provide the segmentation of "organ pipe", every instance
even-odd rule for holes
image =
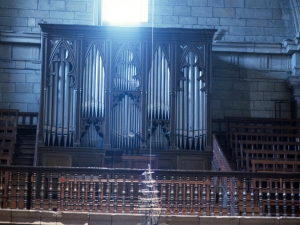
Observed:
[[[104,109],[105,101],[104,103],[105,95],[104,97],[105,74],[104,67],[102,57],[100,52],[96,45],[93,45],[90,50],[87,56],[83,73],[82,82],[83,89],[82,90],[82,96],[81,111],[82,117],[104,117],[104,113],[105,107]]]
[[[185,63],[181,70],[183,78],[180,82],[180,90],[177,96],[177,118],[176,141],[178,148],[194,150],[204,150],[206,139],[206,122],[205,124],[206,116],[206,95],[204,91],[205,85],[203,77],[202,70],[199,64],[199,56],[195,52],[191,51],[186,54],[185,59]]]
[[[75,80],[74,75],[74,67],[73,56],[71,55],[69,47],[70,43],[66,41],[57,42],[57,46],[53,52],[52,59],[50,65],[50,74],[47,78],[47,85],[45,88],[45,102],[44,106],[45,110],[44,125],[45,143],[49,146],[57,145],[60,146],[72,146],[73,144],[75,117],[74,118],[75,95],[76,91],[74,87]]]
[[[133,97],[128,95],[124,95],[120,101],[112,108],[111,117],[111,144],[112,148],[139,148],[141,140],[141,113],[139,108],[134,102]]]

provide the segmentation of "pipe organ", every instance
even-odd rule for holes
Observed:
[[[211,82],[211,46],[214,29],[201,29],[117,27],[70,25],[40,24],[42,35],[42,72],[41,99],[38,136],[39,146],[54,147],[60,147],[110,149],[142,149],[171,150],[193,150],[204,151],[211,147],[210,108]]]

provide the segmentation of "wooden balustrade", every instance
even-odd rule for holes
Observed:
[[[163,210],[161,214],[172,215],[205,215],[209,216],[218,215],[224,215],[235,216],[239,215],[258,216],[299,216],[300,173],[257,173],[206,171],[158,170],[154,170],[154,176],[156,180]],[[95,212],[108,213],[131,213],[135,214],[144,213],[139,208],[139,199],[141,195],[141,175],[144,170],[132,169],[124,169],[53,167],[32,167],[0,166],[0,207],[6,209],[33,209],[55,211]],[[8,179],[7,193],[3,194],[4,184],[4,179]],[[4,177],[5,172],[9,174],[8,178]],[[278,181],[275,186],[274,180]]]

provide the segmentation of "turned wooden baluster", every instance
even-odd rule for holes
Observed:
[[[134,187],[133,180],[133,175],[131,175],[130,180],[131,178],[130,187],[130,211],[131,215],[133,213],[134,205],[133,200],[134,202],[134,190],[133,185]]]
[[[93,174],[90,175],[89,190],[88,194],[89,198],[88,196],[89,200],[89,211],[92,212],[93,210],[93,199],[94,201],[93,197],[94,189]]]
[[[2,195],[3,189],[3,171],[1,171],[0,174],[0,209],[2,209],[2,200],[3,202],[2,197],[3,193]]]
[[[73,191],[73,197],[72,195],[73,199],[72,198],[73,202],[73,211],[76,212],[77,208],[77,197],[78,199],[77,192],[78,192],[77,188],[78,184],[77,179],[77,174],[74,175]]]
[[[32,209],[35,210],[36,196],[36,173],[33,173],[32,182],[32,202],[31,200],[32,204],[30,205],[32,205]]]
[[[68,211],[69,199],[70,192],[69,183],[69,175],[67,172],[66,177],[65,184],[64,199],[64,211]]]
[[[270,178],[267,178],[267,212],[268,210],[267,216],[271,216],[271,211],[270,196]]]
[[[25,173],[24,186],[24,210],[27,209],[27,199],[28,185],[28,172]]]
[[[170,192],[170,214],[173,215],[174,213],[174,193],[175,195],[174,188],[174,176],[171,176]]]
[[[230,188],[230,184],[229,186],[230,182],[230,178],[228,176],[227,179],[227,193],[226,191],[227,199],[227,216],[231,216],[231,199]]]
[[[7,201],[7,209],[10,209],[11,199],[12,182],[12,173],[10,170],[9,175],[8,182],[8,186]]]
[[[118,187],[117,179],[117,175],[115,175],[114,186],[113,193],[114,203],[113,207],[114,205],[114,213],[118,212],[117,211],[117,201]]]
[[[251,215],[253,216],[255,215],[254,208],[254,185],[253,187],[254,180],[255,179],[251,178],[250,183],[250,191],[251,205],[251,213],[252,211]]]
[[[194,192],[194,211],[195,215],[198,215],[199,208],[198,199],[198,179],[199,178],[195,177]]]
[[[222,177],[219,177],[218,188],[218,196],[219,200],[218,198],[219,204],[219,216],[222,216],[223,214],[223,194],[222,181]]]
[[[20,172],[17,172],[17,180],[16,195],[16,209],[19,209],[19,202],[20,188]]]
[[[178,203],[179,215],[183,214],[182,213],[183,201],[183,196],[182,183],[182,179],[180,175],[179,179],[178,190]]]
[[[276,217],[279,217],[279,205],[278,190],[278,181],[279,180],[275,179],[275,205],[276,213]]]
[[[110,177],[111,176],[107,175],[106,190],[106,213],[108,213],[110,209],[110,183],[109,181]]]
[[[298,181],[298,196],[299,208],[299,212],[300,210],[300,178]]]
[[[60,177],[61,179],[61,174],[59,173],[58,177],[57,192],[57,211],[60,211],[61,205],[61,182]]]
[[[102,176],[100,175],[98,175],[99,182],[98,187],[98,198],[97,209],[98,213],[101,212],[102,200],[102,180],[101,182]]]
[[[260,177],[259,180],[259,196],[258,194],[259,198],[259,202],[260,216],[263,216],[263,203],[262,188],[262,182]]]
[[[138,214],[140,214],[143,212],[140,210],[141,206],[142,190],[142,179],[141,175],[139,175],[138,182]],[[124,190],[124,186],[123,187],[123,188],[122,195]],[[123,195],[122,197],[122,203],[123,201]],[[124,180],[122,181],[124,182]],[[124,183],[122,184],[124,185]]]
[[[48,195],[48,211],[52,211],[52,200],[53,192],[52,194],[53,188],[53,175],[51,172],[49,176],[49,180]]]
[[[126,195],[126,177],[127,176],[123,175],[123,179],[122,192],[122,213],[125,213],[125,209]],[[141,177],[138,178],[141,179]]]
[[[247,216],[247,212],[246,208],[247,202],[247,195],[246,182],[246,178],[243,178],[243,194],[242,192],[243,198],[243,210],[244,208],[243,216]]]
[[[166,188],[166,176],[163,176],[163,180],[162,191],[162,214],[165,215],[166,213],[166,193],[167,195]]]
[[[287,210],[286,199],[287,201],[286,196],[286,186],[285,179],[283,179],[282,182],[282,188],[283,194],[282,192],[283,200],[283,216],[286,217],[287,215]]]
[[[82,177],[80,192],[81,204],[81,211],[83,212],[85,209],[85,184],[86,186],[85,181],[85,174],[83,174]]]
[[[295,203],[294,188],[294,183],[292,178],[291,181],[291,185],[290,183],[291,187],[290,185],[291,192],[290,196],[291,194],[291,205],[292,213],[292,217],[295,217]]]
[[[45,176],[43,172],[41,175],[41,179],[40,194],[40,210],[43,210],[44,206],[44,192],[45,192],[44,188],[45,188],[44,184],[45,180]]]
[[[234,178],[234,202],[235,216],[238,216],[239,215],[238,211],[239,213],[238,208],[238,189],[237,185],[238,181],[237,178]]]
[[[202,195],[203,212],[203,214],[201,215],[206,216],[206,178],[204,175],[203,180]]]
[[[214,177],[211,177],[210,186],[210,202],[211,202],[210,206],[210,210],[211,210],[210,216],[214,216],[215,215],[214,212],[215,203],[214,192],[214,187],[215,189],[214,184]]]
[[[191,199],[190,195],[191,197],[190,183],[190,179],[191,178],[187,177],[185,197],[186,201],[186,207],[187,215],[190,215],[191,209]]]

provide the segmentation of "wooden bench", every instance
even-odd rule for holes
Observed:
[[[230,146],[229,146],[232,151],[233,157],[236,157],[237,150],[239,149],[239,142],[238,144],[239,139],[237,135],[239,132],[252,134],[255,133],[260,133],[265,135],[267,133],[271,135],[277,136],[280,135],[291,135],[291,136],[300,134],[300,127],[288,126],[253,126],[239,125],[232,128],[230,128],[230,132],[229,139]]]
[[[291,161],[298,161],[300,158],[300,151],[284,151],[280,150],[276,151],[270,150],[261,150],[256,149],[252,150],[244,150],[246,157],[246,161],[245,159],[247,171],[251,171],[252,170],[252,166],[251,161],[254,160],[272,160]]]
[[[254,159],[252,160],[251,161],[252,167],[252,171],[255,172],[261,172],[259,171],[266,172],[300,172],[300,161],[295,161],[279,160],[273,159],[275,160]]]
[[[300,142],[300,133],[294,134],[271,133],[266,133],[240,132],[234,132],[233,134],[234,138],[235,154],[236,156],[239,152],[240,146],[240,142],[243,141],[262,141],[271,142],[269,141],[278,142]]]
[[[236,153],[237,157],[236,157],[238,165],[238,168],[242,169],[245,165],[245,159],[246,155],[245,150],[255,150],[264,151],[268,150],[277,151],[292,151],[290,152],[300,151],[300,142],[287,142],[267,141],[252,141],[243,140],[239,141],[240,145],[240,151]]]

